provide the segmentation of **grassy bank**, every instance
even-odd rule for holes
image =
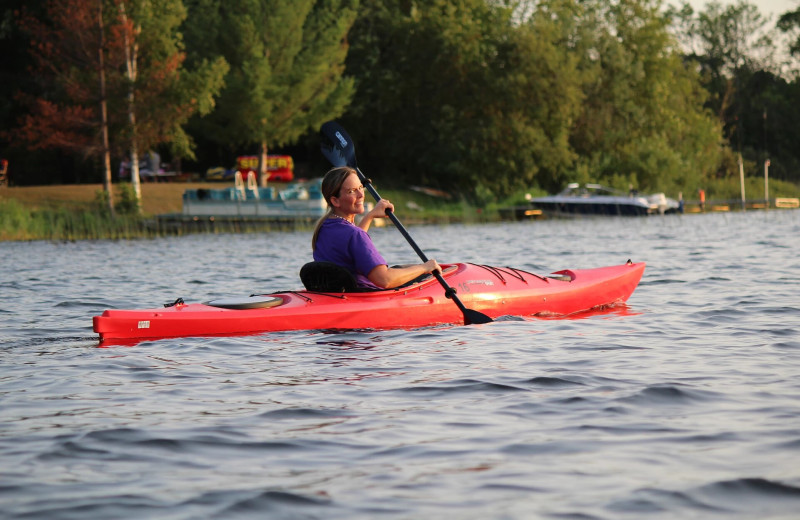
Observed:
[[[113,188],[116,212],[113,218],[107,211],[101,184],[18,187],[0,188],[0,241],[19,240],[74,240],[107,238],[116,239],[139,238],[193,232],[192,229],[162,226],[155,217],[162,214],[182,213],[182,195],[186,189],[219,189],[229,185],[218,183],[142,183],[142,215],[137,215],[132,210],[132,191],[129,184],[115,184]],[[383,196],[393,201],[404,222],[447,222],[484,220],[487,214],[462,204],[412,191],[386,191]],[[216,223],[213,227],[213,232],[244,231],[241,227]],[[257,231],[271,228],[268,223],[261,226],[247,226],[246,231]],[[209,228],[199,227],[194,229],[208,232]],[[275,187],[280,189],[285,186],[276,182]]]
[[[106,238],[135,238],[153,235],[152,216],[164,212],[180,211],[182,194],[187,184],[162,184],[142,185],[143,215],[136,215],[132,206],[132,191],[129,185],[114,185],[115,204],[119,211],[113,217],[108,213],[101,184],[18,187],[5,187],[0,190],[0,240],[72,240]],[[210,186],[199,183],[198,187]]]
[[[15,187],[1,188],[0,193],[0,200],[12,199],[17,201],[27,208],[34,210],[61,209],[74,210],[84,209],[96,201],[98,192],[102,192],[102,184],[80,184],[78,185],[66,185]],[[222,188],[221,183],[143,183],[141,187],[142,195],[142,212],[145,217],[165,213],[173,213],[180,212],[182,208],[182,194],[187,189],[210,188]],[[113,184],[115,200],[119,200],[120,196],[121,186],[130,186],[127,184]]]

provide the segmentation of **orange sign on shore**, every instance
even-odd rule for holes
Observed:
[[[268,180],[275,181],[289,182],[294,179],[293,168],[293,160],[291,156],[287,155],[268,155],[267,161]],[[237,169],[242,175],[245,180],[250,172],[258,173],[259,160],[259,156],[255,155],[250,155],[246,156],[241,156],[237,157]]]

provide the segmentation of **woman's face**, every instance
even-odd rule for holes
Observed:
[[[352,173],[345,179],[337,197],[331,197],[331,202],[337,213],[343,216],[350,215],[360,214],[365,211],[364,204],[364,188],[356,173]]]

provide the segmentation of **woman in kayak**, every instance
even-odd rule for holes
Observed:
[[[328,211],[317,223],[312,239],[313,260],[320,262],[331,262],[346,268],[353,274],[359,287],[382,289],[395,288],[420,276],[441,269],[435,259],[431,259],[424,263],[397,267],[390,267],[375,247],[367,232],[374,218],[385,218],[387,210],[394,211],[394,206],[389,200],[382,199],[367,213],[361,219],[358,225],[355,224],[355,216],[364,213],[364,188],[355,170],[349,167],[336,167],[327,172],[322,181],[321,190],[328,205]]]

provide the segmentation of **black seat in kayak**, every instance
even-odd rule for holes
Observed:
[[[374,290],[372,289],[358,287],[355,277],[349,270],[334,263],[328,262],[315,262],[306,263],[300,270],[300,278],[306,289],[310,291],[321,292],[364,292]]]

